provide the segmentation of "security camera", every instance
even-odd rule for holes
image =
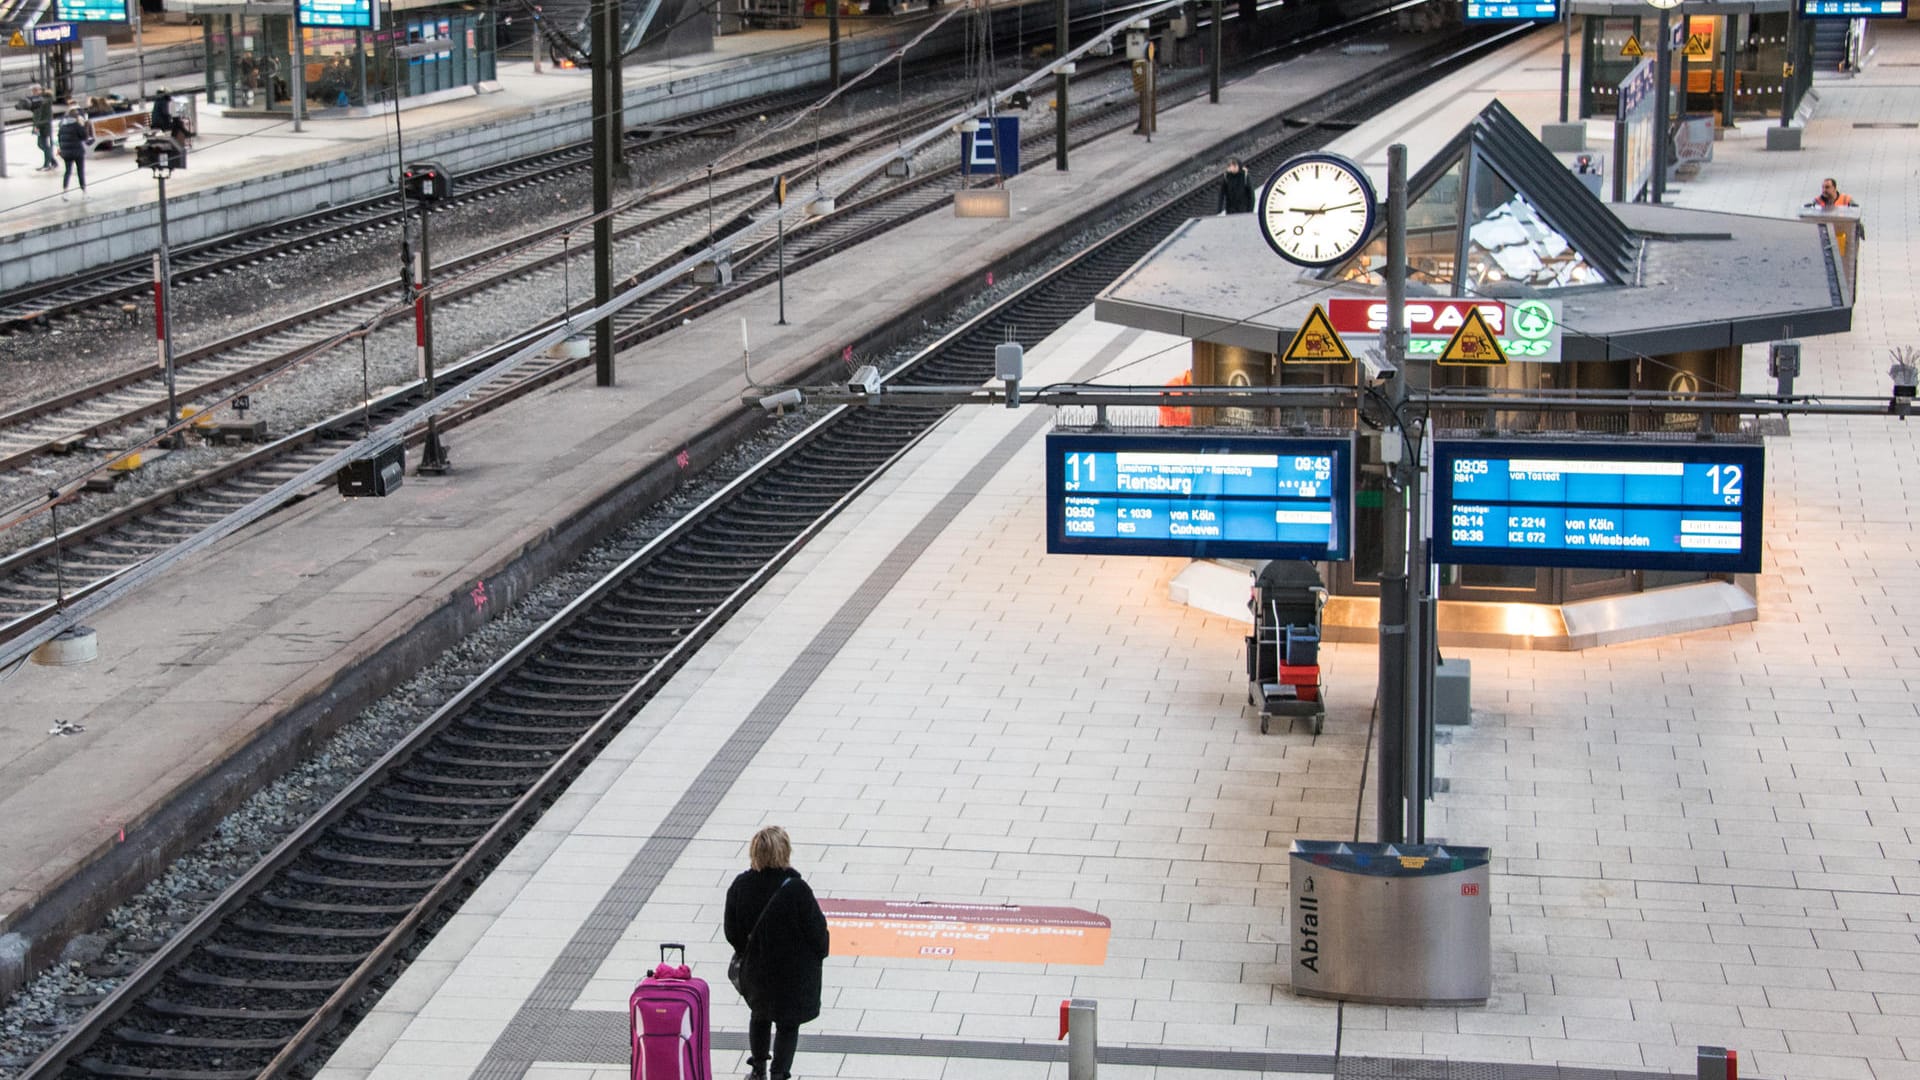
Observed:
[[[873,365],[861,365],[851,374],[847,386],[848,392],[869,395],[879,394],[881,387],[879,370]]]
[[[804,398],[802,392],[798,389],[788,389],[762,397],[759,401],[760,407],[769,412],[776,412],[803,404]]]

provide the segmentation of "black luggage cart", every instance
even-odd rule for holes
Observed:
[[[1326,713],[1318,657],[1322,614],[1328,590],[1313,563],[1274,559],[1257,572],[1249,603],[1254,619],[1254,633],[1246,639],[1250,703],[1261,709],[1261,733],[1268,733],[1272,718],[1285,717],[1290,728],[1295,720],[1309,719],[1314,735],[1322,732]]]

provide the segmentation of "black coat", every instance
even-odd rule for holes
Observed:
[[[749,1007],[783,1024],[801,1024],[819,1016],[822,1006],[822,965],[830,950],[827,922],[810,887],[794,869],[788,868],[742,872],[728,889],[724,920],[725,938],[743,958],[743,983],[750,988]]]
[[[1217,211],[1230,214],[1251,213],[1255,208],[1255,195],[1248,172],[1243,168],[1237,172],[1223,173],[1221,178]]]
[[[93,134],[90,122],[77,119],[63,119],[57,129],[58,150],[61,156],[70,159],[82,157],[93,140]]]

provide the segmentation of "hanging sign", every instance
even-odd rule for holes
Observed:
[[[1807,18],[1881,18],[1904,19],[1907,14],[1907,0],[1800,0],[1800,14]]]
[[[1322,306],[1316,304],[1279,359],[1284,364],[1323,363],[1352,363],[1354,358]]]
[[[22,31],[15,29],[8,41],[9,47],[19,48],[26,47],[27,41],[25,36]]]
[[[1434,560],[1438,563],[1754,573],[1761,569],[1764,448],[1754,444],[1631,442],[1562,442],[1440,441],[1434,445]]]
[[[1477,306],[1468,312],[1464,321],[1445,345],[1436,362],[1443,365],[1471,366],[1504,366],[1509,362],[1491,326],[1482,311]]]
[[[1557,21],[1560,17],[1559,0],[1466,0],[1464,16],[1466,22],[1487,21]]]
[[[1639,59],[1644,57],[1644,51],[1636,35],[1629,34],[1619,53],[1622,58]]]
[[[69,22],[50,23],[33,25],[28,31],[30,43],[35,46],[44,46],[72,42],[78,39],[77,26]],[[19,36],[17,30],[15,37]]]
[[[962,133],[960,153],[963,173],[969,175],[996,175],[1008,177],[1018,174],[1020,166],[1019,147],[1019,118],[1015,116],[997,116],[990,118],[980,118],[978,130]]]
[[[297,0],[296,9],[297,20],[302,26],[374,29],[378,27],[379,6],[372,0]]]
[[[1514,301],[1422,298],[1408,301],[1405,312],[1410,358],[1438,358],[1472,313],[1478,311],[1498,343],[1501,353],[1509,358],[1542,363],[1561,362],[1563,334],[1559,300],[1526,299]],[[1328,303],[1331,325],[1350,344],[1377,338],[1385,328],[1388,311],[1385,299],[1355,298],[1332,298]]]
[[[1351,437],[1326,439],[1256,436],[1173,435],[1146,433],[1118,435],[1053,432],[1046,437],[1048,553],[1262,559],[1345,560],[1351,556],[1353,445]]]
[[[70,22],[98,22],[121,23],[130,22],[127,0],[60,0],[58,7],[61,19]]]

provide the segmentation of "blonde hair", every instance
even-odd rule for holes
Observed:
[[[782,869],[790,867],[792,851],[791,841],[786,831],[778,826],[768,826],[756,832],[750,843],[750,863],[753,870]]]

